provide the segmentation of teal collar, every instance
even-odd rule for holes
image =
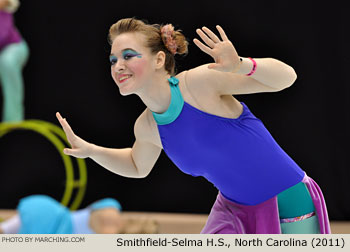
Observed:
[[[152,112],[153,116],[155,120],[158,125],[162,125],[169,124],[176,120],[177,118],[180,114],[182,110],[184,103],[183,97],[182,96],[178,85],[179,81],[177,78],[172,76],[168,80],[170,86],[171,96],[171,101],[169,106],[167,110],[163,113],[158,113]]]

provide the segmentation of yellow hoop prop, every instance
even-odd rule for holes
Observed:
[[[73,164],[70,156],[64,154],[63,150],[65,147],[64,142],[69,145],[63,130],[54,124],[47,122],[39,120],[28,120],[14,123],[0,123],[0,138],[6,134],[12,131],[17,130],[31,130],[36,132],[40,134],[50,141],[56,148],[62,157],[65,168],[66,174],[66,185],[65,190],[63,196],[60,203],[67,207],[72,197],[72,193],[74,188],[78,189],[75,199],[72,202],[69,208],[72,210],[76,210],[80,205],[83,199],[85,193],[87,181],[87,173],[86,164],[84,159],[77,159],[78,168],[79,172],[79,179],[74,181],[74,173]]]

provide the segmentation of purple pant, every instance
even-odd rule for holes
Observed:
[[[277,196],[257,205],[244,205],[238,204],[227,199],[219,192],[219,193],[210,213],[206,224],[201,233],[208,234],[280,234],[281,232],[280,221],[277,200]],[[327,211],[323,195],[319,187],[316,182],[305,174],[302,182],[305,183],[309,191],[315,207],[319,222],[320,230],[320,234],[327,234],[331,233]]]

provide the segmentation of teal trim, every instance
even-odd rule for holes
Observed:
[[[167,110],[163,113],[158,113],[152,112],[153,116],[155,120],[158,125],[164,125],[169,124],[176,120],[177,118],[180,114],[184,105],[184,100],[181,93],[178,85],[179,81],[176,77],[170,77],[168,80],[169,82],[171,94],[171,101],[169,106]]]
[[[306,186],[303,182],[301,182],[289,188],[282,192],[277,195],[280,219],[288,218],[292,218],[304,215],[316,211],[310,194]]]
[[[287,223],[281,223],[281,233],[284,234],[320,234],[320,231],[318,219],[317,215],[316,215],[309,218],[299,221]]]

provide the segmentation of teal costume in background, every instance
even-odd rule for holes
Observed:
[[[68,209],[55,200],[47,196],[41,195],[34,195],[21,199],[19,205],[17,209],[21,220],[21,227],[19,233],[22,234],[71,234],[73,231],[72,220],[70,212]]]
[[[45,195],[33,195],[21,199],[17,209],[21,222],[21,226],[19,232],[21,234],[71,234],[75,233],[84,234],[88,234],[95,233],[89,228],[88,223],[91,211],[106,208],[115,208],[121,211],[121,206],[119,202],[112,198],[108,198],[97,201],[85,209],[72,212],[69,209],[62,205],[54,199]]]

